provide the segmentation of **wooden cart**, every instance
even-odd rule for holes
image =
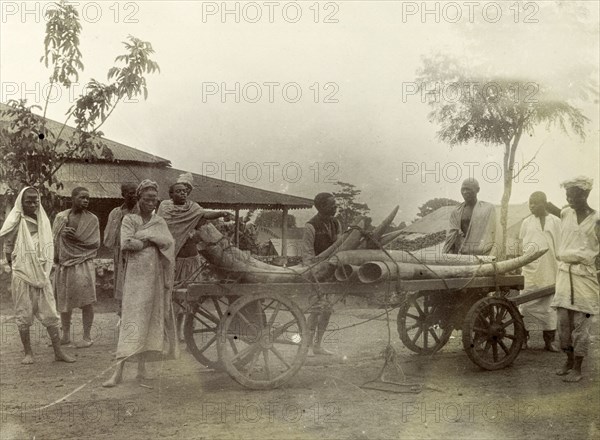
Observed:
[[[509,291],[523,289],[523,276],[500,276],[464,279],[389,281],[373,284],[351,283],[290,283],[254,284],[196,283],[175,291],[174,300],[187,309],[183,332],[189,351],[201,364],[214,369],[223,369],[236,381],[248,388],[263,389],[278,387],[295,375],[304,363],[308,353],[309,332],[305,317],[308,307],[302,310],[296,298],[331,294],[370,297],[395,293],[399,300],[391,307],[399,307],[397,322],[399,336],[406,347],[419,354],[433,354],[447,343],[453,329],[461,327],[463,345],[470,359],[484,369],[493,370],[506,367],[517,357],[526,335],[522,318],[516,304],[551,294],[554,289],[547,289],[525,296],[508,298]]]

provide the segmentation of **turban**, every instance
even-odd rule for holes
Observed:
[[[148,179],[145,179],[138,185],[137,190],[137,196],[139,197],[145,190],[149,189],[153,189],[158,192],[158,184],[155,182]]]
[[[573,187],[577,187],[585,191],[591,191],[593,184],[593,179],[585,176],[579,176],[572,179],[567,180],[561,183],[561,187],[563,187],[566,189]]]
[[[188,195],[193,189],[193,178],[192,174],[188,172],[189,173],[184,173],[180,175],[175,183],[176,184],[182,184],[188,187]]]

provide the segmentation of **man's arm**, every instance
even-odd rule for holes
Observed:
[[[455,246],[458,236],[460,228],[460,220],[458,214],[458,209],[454,209],[451,213],[449,221],[449,227],[446,232],[446,237],[443,248],[443,253],[452,254],[456,253]]]
[[[311,264],[315,256],[314,246],[315,236],[315,231],[314,227],[310,224],[306,224],[303,235],[302,242],[302,260],[305,265]]]
[[[104,246],[109,249],[113,249],[117,245],[116,241],[117,237],[117,229],[119,226],[117,216],[120,214],[116,211],[121,209],[119,208],[115,208],[110,212],[105,229],[104,234]]]
[[[561,217],[561,209],[556,206],[552,203],[551,202],[547,202],[546,205],[546,210],[548,213],[553,215],[559,218]]]
[[[4,251],[8,265],[12,268],[12,254],[14,250],[14,245],[16,240],[16,236],[18,232],[18,230],[16,227],[15,230],[5,236],[4,241]]]
[[[203,218],[209,220],[213,220],[215,219],[228,217],[231,214],[225,211],[204,211]]]

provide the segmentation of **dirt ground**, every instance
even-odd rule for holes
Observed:
[[[584,381],[574,384],[563,383],[553,372],[563,361],[563,355],[541,351],[541,334],[533,334],[532,350],[522,351],[511,367],[493,372],[481,370],[470,361],[462,349],[459,332],[455,332],[443,351],[431,356],[416,356],[402,346],[395,329],[396,312],[392,314],[392,342],[407,382],[424,386],[420,394],[396,393],[364,389],[360,385],[376,376],[383,363],[380,353],[387,343],[387,327],[385,316],[356,327],[327,334],[326,347],[337,354],[330,357],[309,357],[299,373],[285,385],[276,390],[256,391],[244,389],[224,373],[211,371],[198,364],[187,351],[183,350],[181,359],[149,364],[153,380],[135,381],[135,364],[127,364],[123,385],[112,389],[103,389],[100,383],[108,377],[115,345],[116,316],[110,312],[110,304],[100,304],[94,327],[94,345],[88,349],[67,348],[78,359],[74,365],[54,362],[44,329],[37,324],[31,333],[36,362],[33,366],[21,366],[22,352],[15,325],[7,321],[11,306],[3,300],[0,354],[0,439],[55,439],[78,438],[103,439],[281,439],[286,438],[309,439],[587,439],[600,438],[599,336],[596,322],[590,359],[586,359]],[[378,314],[378,310],[347,307],[335,311],[331,329],[363,321]],[[74,325],[77,336],[81,334],[81,317],[74,313]]]

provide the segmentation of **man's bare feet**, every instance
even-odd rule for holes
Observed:
[[[320,346],[317,346],[315,345],[312,350],[315,355],[332,355],[335,354],[327,350]]]
[[[556,375],[563,376],[565,376],[569,374],[572,370],[573,365],[569,362],[566,362],[561,369],[560,369],[556,371]]]
[[[568,383],[578,382],[583,378],[582,373],[573,369],[569,370],[568,374],[565,375],[562,379],[563,382],[570,382]]]
[[[79,349],[84,348],[88,348],[92,346],[93,344],[93,340],[83,339],[82,340],[75,343],[75,347]]]
[[[30,365],[34,363],[34,360],[32,355],[27,353],[21,362],[21,364],[26,365]]]
[[[123,367],[120,363],[117,367],[111,378],[106,381],[101,385],[104,387],[114,387],[120,383],[122,382],[123,371]]]
[[[70,363],[72,363],[76,362],[76,359],[72,357],[61,351],[57,351],[59,352],[55,352],[55,361]]]

